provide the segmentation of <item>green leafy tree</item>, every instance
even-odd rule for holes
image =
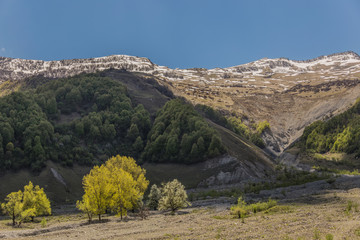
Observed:
[[[180,209],[192,205],[188,201],[187,192],[186,194],[185,188],[176,178],[172,181],[167,183],[162,186],[162,192],[161,194],[162,196],[159,201],[159,205],[158,206],[159,210],[171,210],[172,213]]]
[[[3,156],[4,158],[4,153],[3,142],[1,134],[0,135],[0,168],[1,168],[3,164],[2,162]]]
[[[14,144],[11,142],[9,142],[6,146],[6,155],[9,159],[10,158],[13,156],[14,147]]]
[[[81,122],[77,122],[75,125],[75,131],[78,136],[83,136],[85,133],[84,127],[84,123],[80,121]]]
[[[194,159],[198,157],[199,156],[199,152],[198,147],[196,143],[195,142],[192,146],[191,152],[190,154],[192,159]]]
[[[40,169],[42,166],[43,162],[44,162],[46,157],[45,152],[42,146],[41,141],[39,136],[36,136],[34,140],[34,146],[32,152],[32,159],[34,160],[33,169],[36,170],[40,170]]]
[[[116,134],[115,126],[112,124],[106,123],[102,126],[101,130],[102,136],[105,140],[111,140],[115,138]]]
[[[150,192],[148,196],[148,200],[147,205],[150,209],[156,210],[158,209],[159,201],[161,197],[161,189],[156,186],[158,185],[154,184],[153,184],[150,190]]]
[[[127,134],[127,138],[132,142],[134,142],[139,135],[139,131],[137,125],[133,123],[130,127]]]
[[[46,109],[49,114],[56,114],[57,112],[57,103],[55,97],[53,96],[54,97],[50,97],[47,101],[47,109]]]
[[[133,145],[132,146],[135,152],[139,153],[143,150],[144,146],[143,141],[140,136],[138,136],[135,141]]]

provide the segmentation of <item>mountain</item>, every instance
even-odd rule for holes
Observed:
[[[263,132],[261,137],[265,140],[267,151],[275,155],[279,155],[292,143],[300,137],[305,127],[315,121],[330,117],[346,110],[360,95],[360,56],[353,52],[343,52],[304,61],[297,61],[284,58],[270,59],[265,58],[254,62],[227,68],[206,69],[202,68],[184,69],[171,69],[167,67],[156,65],[146,58],[118,55],[97,58],[54,61],[26,60],[22,59],[0,58],[0,96],[19,88],[25,79],[29,79],[39,76],[50,79],[74,76],[81,73],[91,73],[108,69],[118,69],[130,72],[138,72],[155,79],[159,84],[168,87],[175,95],[183,97],[195,104],[205,104],[221,111],[228,116],[234,116],[249,124],[266,120],[270,123],[270,130]]]
[[[160,84],[150,75],[111,69],[99,73],[81,74],[71,77],[54,79],[41,76],[14,81],[22,88],[0,98],[0,199],[24,185],[30,180],[37,184],[46,185],[46,191],[52,195],[51,199],[56,202],[73,201],[81,197],[81,179],[93,166],[117,154],[134,157],[147,171],[147,178],[153,183],[159,183],[175,178],[181,180],[187,187],[208,186],[236,183],[243,181],[258,181],[271,173],[274,165],[267,155],[250,142],[200,115],[193,106],[182,99],[174,97],[171,91]]]

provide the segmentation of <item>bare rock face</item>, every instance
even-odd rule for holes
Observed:
[[[305,61],[295,61],[284,58],[272,59],[265,58],[257,61],[237,66],[226,68],[205,69],[201,68],[185,69],[171,69],[167,67],[156,65],[146,58],[118,55],[97,58],[54,61],[26,60],[0,57],[0,89],[6,84],[37,75],[42,75],[48,78],[57,78],[73,76],[83,72],[91,73],[112,68],[151,75],[164,85],[168,86],[176,95],[184,97],[195,104],[206,104],[218,109],[247,116],[256,121],[268,120],[272,131],[263,135],[268,151],[275,155],[280,155],[286,147],[302,135],[304,127],[317,120],[327,118],[344,111],[360,96],[360,56],[353,52],[345,52],[321,57]]]
[[[198,187],[212,187],[217,186],[239,184],[239,183],[243,184],[247,182],[257,182],[265,178],[266,171],[268,168],[264,165],[260,163],[255,161],[251,161],[244,159],[240,160],[234,157],[229,155],[224,156],[219,158],[209,160],[205,162],[205,169],[210,170],[214,170],[215,174],[209,177],[198,184]]]

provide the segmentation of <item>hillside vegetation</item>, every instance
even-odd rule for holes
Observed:
[[[140,104],[136,104],[131,98],[125,86],[116,80],[96,74],[90,74],[70,78],[54,80],[32,89],[20,92],[14,92],[0,99],[0,169],[18,169],[22,167],[30,167],[34,170],[39,170],[45,165],[45,161],[50,160],[70,166],[75,162],[81,164],[97,164],[118,153],[147,161],[171,161],[191,163],[204,160],[208,157],[213,157],[225,152],[216,132],[209,127],[203,118],[194,111],[193,107],[179,100],[172,100],[160,111],[153,122],[148,111]],[[175,112],[179,114],[169,119]]]
[[[143,154],[143,159],[155,162],[166,162],[164,161],[181,162],[183,161],[188,163],[201,161],[207,158],[217,156],[225,152],[220,139],[214,129],[210,128],[204,119],[195,111],[191,105],[185,104],[180,100],[169,101],[158,114],[155,120],[153,127],[149,133],[147,145]]]
[[[310,152],[326,153],[327,152],[343,152],[349,154],[355,154],[358,158],[360,155],[360,100],[357,100],[354,106],[348,110],[326,121],[317,121],[305,128],[300,144],[302,148]]]
[[[249,140],[257,146],[261,148],[265,148],[265,144],[261,136],[261,135],[266,129],[270,129],[270,124],[266,120],[258,123],[257,124],[252,121],[251,124],[245,125],[243,119],[241,119],[246,117],[229,116],[229,114],[223,114],[219,111],[212,108],[206,105],[198,104],[195,107],[197,111],[199,111],[202,115],[216,123],[220,125]]]

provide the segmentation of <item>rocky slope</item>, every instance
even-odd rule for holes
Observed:
[[[194,103],[200,103],[209,105],[229,113],[246,116],[257,121],[267,120],[271,126],[271,131],[267,131],[263,136],[269,151],[276,155],[280,153],[301,135],[305,126],[316,120],[326,118],[343,111],[349,107],[360,96],[360,56],[353,52],[338,53],[306,61],[295,61],[284,58],[272,59],[266,58],[246,64],[227,68],[203,69],[172,69],[152,63],[149,59],[122,55],[117,55],[97,58],[54,61],[26,60],[22,59],[0,58],[0,91],[4,91],[11,84],[33,76],[41,75],[48,78],[57,78],[71,76],[84,72],[89,73],[112,68],[152,75],[162,84],[166,85],[177,95],[182,96]]]

